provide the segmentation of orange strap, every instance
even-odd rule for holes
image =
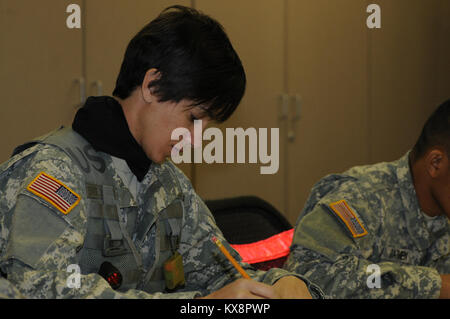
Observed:
[[[290,246],[292,242],[294,231],[294,229],[291,229],[275,235],[263,240],[252,243],[246,244],[242,244],[230,245],[239,253],[243,260],[242,261],[250,264],[263,262],[280,258],[288,255]]]

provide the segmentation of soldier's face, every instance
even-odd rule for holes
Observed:
[[[449,169],[447,174],[446,179],[444,179],[441,185],[438,189],[437,193],[438,199],[438,201],[445,215],[450,219],[450,169]]]
[[[439,206],[441,211],[445,215],[450,219],[450,162],[448,157],[444,155],[443,162],[443,173],[437,178],[433,180],[431,189],[432,195]]]
[[[200,107],[190,107],[193,102],[186,100],[182,100],[178,103],[169,101],[161,102],[154,100],[148,105],[142,109],[139,115],[137,125],[137,130],[140,144],[146,154],[153,162],[162,163],[168,157],[170,157],[173,146],[179,142],[179,140],[171,140],[172,132],[177,128],[185,128],[190,131],[192,144],[195,139],[194,132],[194,120],[202,119],[203,130],[210,120],[205,115],[203,111]]]

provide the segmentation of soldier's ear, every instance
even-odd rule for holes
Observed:
[[[154,89],[150,87],[150,83],[160,78],[160,72],[155,68],[150,68],[146,73],[142,82],[141,89],[140,87],[143,100],[147,103],[151,103],[156,97],[154,95]]]
[[[426,155],[425,160],[426,165],[426,169],[431,178],[439,178],[444,174],[448,174],[449,165],[449,161],[447,155],[444,150],[436,148],[432,148]]]

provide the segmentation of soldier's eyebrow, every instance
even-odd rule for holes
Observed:
[[[206,106],[202,105],[199,105],[193,104],[189,106],[189,110],[194,110],[195,112],[195,114],[194,114],[197,119],[201,119],[207,117],[211,119],[211,113]]]
[[[209,111],[208,112],[208,108],[201,106],[200,108],[199,106],[200,112],[200,114],[198,116],[201,118],[208,117],[212,117],[209,115],[211,115]]]

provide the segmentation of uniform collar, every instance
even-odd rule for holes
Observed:
[[[404,209],[405,217],[407,228],[417,247],[421,250],[425,250],[431,245],[431,238],[429,230],[428,232],[426,221],[423,215],[417,195],[414,186],[409,157],[411,151],[408,151],[404,156],[397,161],[396,174],[402,202]]]
[[[410,150],[406,154],[397,161],[396,169],[397,181],[398,182],[402,200],[404,207],[409,211],[414,213],[414,215],[420,215],[421,213],[420,205],[417,196],[414,186],[411,170],[409,162],[409,158]]]
[[[152,162],[146,155],[144,151],[131,134],[124,114],[121,105],[114,98],[107,96],[89,97],[83,107],[76,113],[72,126],[73,130],[80,134],[93,146],[95,150],[103,152],[118,158],[124,159],[133,173],[141,182],[149,169]]]
[[[117,173],[121,179],[125,187],[128,189],[132,196],[135,201],[137,201],[137,198],[140,187],[140,184],[137,179],[128,166],[125,160],[112,156],[111,155],[112,163]]]

